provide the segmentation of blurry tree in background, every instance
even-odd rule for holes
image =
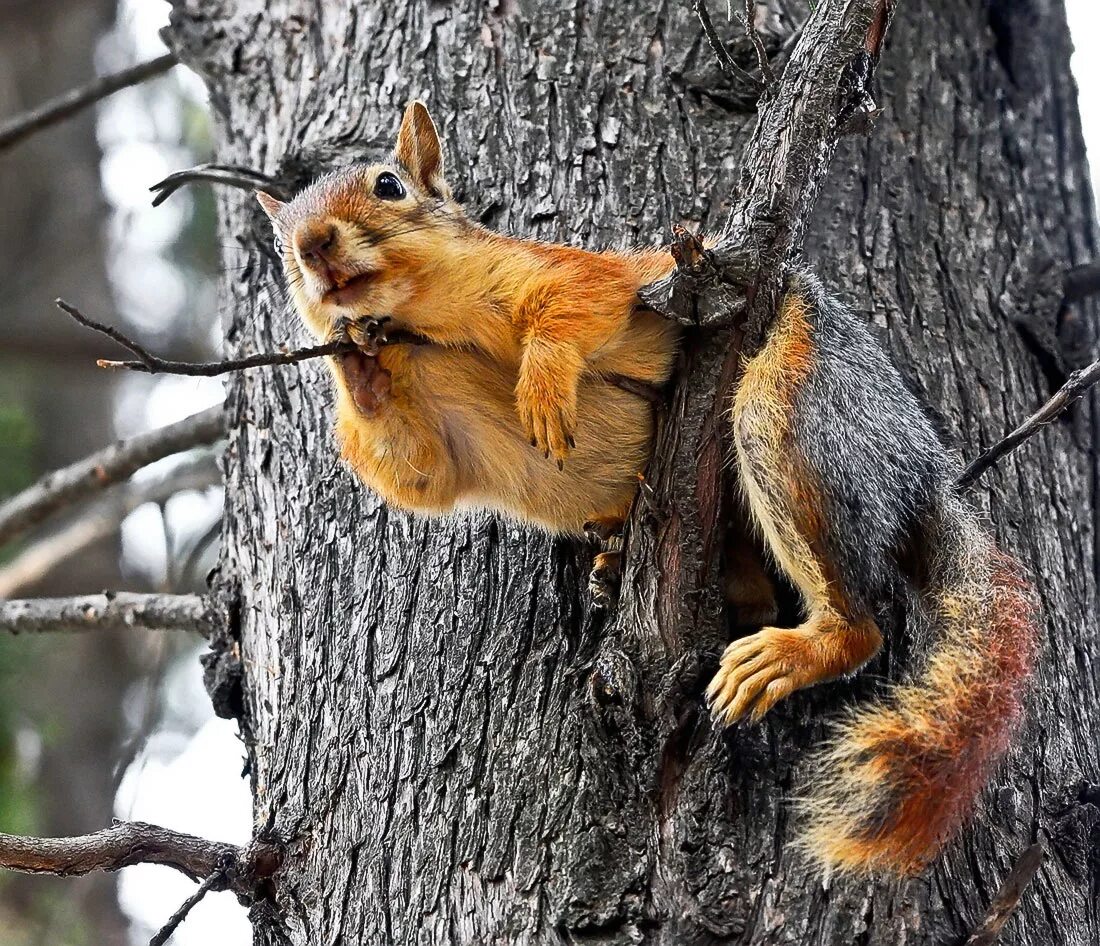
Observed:
[[[105,312],[112,304],[104,251],[108,210],[101,191],[94,113],[88,112],[0,154],[0,286],[0,418],[30,447],[13,457],[11,440],[0,441],[0,465],[9,470],[21,468],[27,477],[73,460],[112,439],[113,389],[94,373],[92,340],[50,312],[54,296],[70,294]],[[23,759],[30,771],[14,772],[15,754],[8,748],[6,771],[0,772],[4,799],[21,807],[18,820],[46,833],[70,833],[101,824],[111,815],[115,784],[114,772],[125,729],[119,700],[139,671],[130,645],[122,635],[70,638],[60,648],[39,640],[0,639],[2,735],[10,748],[18,730],[26,743],[41,739],[40,754],[24,746]],[[0,37],[0,111],[9,115],[86,81],[93,75],[94,38],[110,27],[115,11],[115,0],[29,0],[7,5]],[[28,930],[28,942],[123,944],[127,941],[111,878],[98,875],[71,887],[49,881],[44,885],[13,877],[0,878],[0,911],[22,913],[22,923],[4,923],[9,930]],[[118,537],[111,535],[25,592],[62,594],[118,584]]]
[[[154,385],[104,374],[93,363],[105,346],[55,311],[53,299],[62,296],[103,317],[114,320],[120,298],[124,315],[152,302],[160,337],[176,351],[194,355],[210,349],[209,328],[214,320],[210,275],[216,264],[212,197],[200,192],[185,196],[160,216],[171,242],[158,244],[104,198],[95,110],[90,109],[0,152],[0,453],[0,500],[43,472],[76,459],[124,434],[157,422],[144,408]],[[139,737],[153,725],[157,704],[149,678],[179,646],[163,639],[110,633],[53,639],[0,637],[0,829],[65,835],[93,830],[110,821],[122,768],[140,747]],[[116,25],[116,0],[8,0],[0,11],[0,116],[13,115],[133,60],[135,55],[125,21]],[[96,875],[73,882],[0,875],[0,941],[5,946],[126,946],[130,941],[111,875]],[[64,556],[0,595],[62,595],[123,586],[139,588],[201,582],[201,566],[182,577],[121,555],[118,515],[108,509],[103,525]],[[209,147],[207,111],[163,78],[129,91],[104,107],[116,110],[103,131],[107,179],[120,128],[154,154],[167,127],[174,147],[162,160],[167,167],[200,159]],[[23,544],[0,549],[0,571],[41,538],[62,534],[87,509],[38,531]],[[140,200],[147,206],[156,168],[145,155]],[[165,541],[174,537],[177,559],[188,557],[192,535],[170,535],[165,524]],[[168,522],[155,507],[143,511],[149,520]],[[178,407],[181,416],[195,409],[191,400]]]

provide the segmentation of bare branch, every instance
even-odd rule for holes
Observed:
[[[238,166],[206,163],[173,173],[149,188],[155,195],[151,205],[158,206],[186,184],[198,181],[204,181],[251,191],[261,188],[280,200],[287,200],[292,196],[291,189],[287,183],[281,180],[250,169]]]
[[[1045,853],[1042,843],[1036,843],[1027,848],[1019,858],[1008,875],[990,906],[984,921],[966,941],[965,946],[993,946],[1005,924],[1015,911],[1024,892],[1042,865]]]
[[[227,843],[215,842],[141,822],[121,822],[93,834],[64,838],[35,838],[0,834],[0,868],[29,873],[75,876],[98,871],[112,872],[136,864],[158,864],[170,867],[197,881],[220,872],[225,873],[217,888],[232,890],[244,899],[254,899],[260,886],[275,873],[282,861],[282,851],[271,843],[255,842],[243,848]]]
[[[215,442],[224,435],[224,409],[219,405],[174,424],[114,444],[72,465],[50,473],[35,484],[0,505],[0,545],[6,543],[58,510],[88,497],[128,477],[142,467],[175,453]]]
[[[123,520],[133,511],[146,502],[162,503],[183,490],[201,490],[220,484],[222,477],[213,452],[206,451],[194,456],[189,456],[163,476],[133,479],[110,490],[103,499],[91,505],[76,518],[21,550],[15,558],[0,568],[0,598],[10,598],[51,573],[59,566],[102,539],[117,533]],[[204,538],[204,546],[211,540]],[[186,567],[180,574],[188,574]]]
[[[1064,385],[1039,409],[999,441],[984,451],[968,465],[957,481],[957,486],[962,489],[970,487],[990,468],[1006,455],[1060,416],[1065,410],[1082,397],[1100,380],[1100,359],[1085,367],[1074,371]]]
[[[743,325],[743,354],[753,353],[777,309],[786,267],[800,253],[806,225],[837,144],[847,127],[869,108],[871,79],[894,6],[890,0],[819,0],[808,20],[784,72],[761,107],[759,122],[742,161],[743,173],[724,236],[712,253],[722,279],[702,288],[682,271],[643,289],[640,294],[647,305],[684,324],[720,327]]]
[[[213,630],[214,618],[208,599],[197,595],[148,594],[110,592],[102,594],[67,598],[43,598],[0,601],[0,630],[16,634],[61,632],[106,631],[135,628],[150,630],[171,630],[194,631],[208,637]]]
[[[213,362],[185,362],[171,361],[150,356],[150,361],[118,361],[102,359],[97,361],[98,366],[103,368],[132,370],[145,373],[211,377],[252,368],[274,365],[290,365],[321,357],[356,351],[356,346],[350,342],[336,341],[301,349],[253,354],[242,358]]]
[[[758,64],[765,86],[769,87],[775,84],[776,79],[770,65],[766,51],[755,25],[755,6],[756,0],[744,0],[744,13],[747,33],[756,53]]]
[[[732,58],[711,19],[705,0],[694,0],[694,8],[702,26],[706,37],[722,70],[736,83],[746,83],[759,92],[765,83],[744,69]]]
[[[91,319],[69,304],[57,299],[57,305],[81,324],[109,337],[138,355],[138,361],[97,360],[97,364],[102,368],[124,369],[153,374],[168,374],[190,376],[215,376],[257,367],[273,365],[290,365],[325,356],[356,352],[362,350],[352,342],[340,340],[301,349],[248,355],[242,358],[213,362],[188,363],[162,359],[150,353],[119,330]],[[372,339],[374,345],[401,344],[425,345],[431,342],[425,337],[403,329],[384,329],[388,317],[376,320],[379,334]],[[657,404],[663,399],[660,389],[646,382],[616,374],[604,375],[606,382]]]
[[[141,346],[119,330],[90,318],[82,313],[79,309],[59,298],[54,301],[57,306],[80,324],[115,341],[133,353],[137,355],[143,365],[150,366],[154,365],[157,359]],[[101,362],[97,362],[101,367],[106,366]]]
[[[218,868],[206,878],[192,895],[188,897],[180,907],[176,910],[165,924],[150,940],[149,946],[163,946],[168,940],[194,907],[203,899],[208,892],[224,881],[228,865]]]
[[[145,373],[211,377],[256,367],[295,364],[305,360],[357,350],[356,345],[346,341],[336,341],[303,349],[254,354],[242,358],[213,362],[181,362],[161,358],[150,353],[141,345],[119,330],[90,318],[72,305],[58,298],[56,305],[80,324],[115,341],[138,356],[138,361],[97,360],[97,365],[102,368],[134,370]],[[405,341],[405,333],[395,334],[392,341]],[[3,537],[0,531],[0,542]]]
[[[169,53],[149,61],[94,80],[86,85],[68,91],[34,109],[13,117],[0,124],[0,150],[6,149],[38,130],[61,121],[102,99],[120,90],[140,83],[165,72],[177,64],[175,54]]]

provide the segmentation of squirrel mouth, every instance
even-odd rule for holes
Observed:
[[[323,301],[339,305],[346,305],[355,301],[358,296],[374,279],[377,275],[377,271],[369,270],[346,278],[335,278],[333,287],[324,292],[322,297]]]

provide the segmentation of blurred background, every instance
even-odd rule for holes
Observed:
[[[211,159],[211,127],[203,87],[184,67],[177,67],[0,152],[0,499],[13,494],[50,469],[73,461],[115,440],[180,419],[223,399],[220,381],[109,373],[95,369],[95,357],[113,353],[108,342],[77,327],[53,307],[59,295],[95,318],[117,325],[161,355],[193,361],[218,355],[221,305],[216,286],[223,259],[230,279],[241,248],[219,246],[213,198],[206,186],[184,188],[155,210],[147,188],[172,171]],[[142,632],[0,637],[0,833],[73,835],[105,827],[112,817],[144,820],[218,840],[245,843],[251,835],[250,801],[235,724],[214,717],[202,685],[198,638]],[[0,551],[0,598],[71,595],[111,588],[144,591],[200,592],[216,557],[222,502],[212,450],[160,462],[140,473],[132,484]],[[157,0],[0,0],[0,122],[74,86],[165,52],[157,31],[167,22],[168,4]],[[195,887],[167,867],[144,866],[78,879],[0,874],[0,946],[125,946],[145,943]],[[1096,0],[1067,0],[1078,51],[1073,61],[1091,154],[1100,156],[1100,58],[1093,53],[1100,29]],[[252,940],[244,911],[229,893],[207,896],[171,940],[178,946],[243,946]]]

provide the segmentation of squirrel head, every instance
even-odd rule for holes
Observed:
[[[444,180],[442,151],[436,128],[425,106],[416,100],[406,108],[390,164],[356,165],[325,175],[286,203],[257,191],[258,202],[272,222],[291,294],[300,313],[317,336],[323,339],[340,319],[394,313],[424,279],[461,231],[471,227]]]

